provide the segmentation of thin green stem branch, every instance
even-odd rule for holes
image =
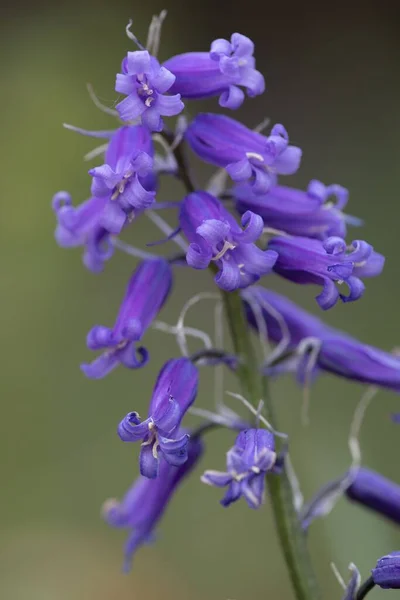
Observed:
[[[286,563],[293,588],[297,600],[319,600],[319,595],[305,539],[293,502],[291,486],[285,472],[279,475],[267,475],[267,482],[279,540]],[[260,374],[257,358],[252,342],[249,327],[245,316],[242,302],[238,292],[222,292],[222,299],[235,353],[239,359],[236,371],[240,382],[242,393],[253,406],[257,407],[261,398],[264,402],[268,420],[276,431],[278,429],[271,400],[267,386],[267,378]],[[194,192],[194,188],[185,159],[183,144],[179,144],[174,151],[178,166],[178,175],[182,181],[188,193]],[[216,270],[212,264],[212,272]]]
[[[285,471],[279,475],[271,474],[267,475],[267,483],[278,536],[293,588],[297,600],[316,600],[320,597],[306,543],[306,539],[301,527],[293,502],[291,486]],[[267,418],[274,429],[278,430],[273,408],[267,385],[267,378],[260,375],[259,369],[241,299],[238,292],[222,292],[226,315],[235,351],[240,359],[237,371],[243,394],[256,408],[261,398],[264,400]]]

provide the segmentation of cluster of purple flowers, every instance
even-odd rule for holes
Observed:
[[[340,298],[344,303],[358,300],[365,291],[364,279],[381,274],[385,258],[364,240],[346,241],[347,227],[357,221],[343,212],[349,198],[346,188],[312,180],[305,191],[281,184],[281,177],[293,174],[300,168],[301,149],[291,144],[285,126],[276,123],[267,136],[223,114],[205,113],[180,126],[175,137],[163,119],[181,114],[187,101],[218,96],[220,107],[235,110],[246,100],[264,93],[265,79],[255,67],[254,44],[248,37],[234,32],[230,40],[216,39],[208,51],[179,54],[161,64],[150,49],[129,50],[116,77],[115,90],[124,97],[115,105],[121,124],[113,131],[93,132],[77,129],[81,133],[106,140],[101,150],[105,162],[89,170],[88,199],[75,207],[68,192],[56,193],[52,203],[57,218],[56,239],[61,247],[83,247],[85,267],[99,273],[116,248],[128,247],[118,236],[134,228],[144,215],[175,207],[175,230],[158,216],[168,240],[179,238],[185,256],[166,258],[129,246],[129,251],[141,259],[131,275],[114,326],[94,325],[87,335],[87,348],[100,352],[93,362],[80,366],[87,378],[103,378],[120,364],[130,369],[142,368],[149,362],[149,350],[139,345],[171,294],[176,261],[194,269],[212,269],[216,285],[225,293],[240,293],[248,324],[277,345],[278,352],[260,368],[260,373],[277,375],[287,371],[295,371],[301,384],[323,370],[366,384],[400,390],[400,358],[362,343],[327,325],[277,293],[255,284],[261,280],[268,285],[272,272],[297,284],[320,286],[316,300],[324,311],[334,306]],[[127,413],[118,426],[118,436],[125,442],[140,441],[140,476],[121,502],[107,501],[104,507],[105,520],[113,526],[131,529],[126,548],[126,568],[136,548],[149,539],[177,486],[194,469],[204,450],[199,431],[182,429],[182,420],[198,394],[199,370],[196,361],[188,355],[169,359],[160,370],[144,421],[136,412]],[[264,502],[266,473],[278,477],[285,467],[285,456],[275,453],[275,435],[256,420],[247,422],[236,421],[236,441],[227,454],[226,471],[206,470],[201,480],[209,485],[228,488],[220,504],[227,506],[243,497],[251,509],[257,508]],[[398,487],[361,468],[346,489],[347,496],[400,523],[400,500]],[[228,184],[213,195],[206,188],[194,188],[182,157],[187,146],[203,161],[226,171]],[[162,175],[178,177],[186,184],[186,192],[172,202],[162,204],[157,197],[159,182]],[[321,511],[318,500],[307,515],[307,525]],[[155,144],[161,141],[168,157],[165,161],[155,152]],[[375,573],[388,570],[382,563]],[[347,295],[340,291],[344,283],[348,289]]]

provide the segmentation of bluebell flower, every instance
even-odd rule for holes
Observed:
[[[266,193],[276,181],[276,175],[289,175],[295,173],[300,166],[301,152],[300,148],[289,145],[288,135],[283,125],[275,125],[268,137],[249,129],[239,122],[226,116],[208,113],[204,113],[196,116],[185,132],[185,137],[194,152],[204,161],[226,169],[233,181],[238,182],[251,182],[253,192],[262,194]]]
[[[351,483],[346,490],[346,496],[351,500],[400,525],[400,486],[394,482],[374,471],[366,468],[359,468]]]
[[[266,195],[255,194],[250,185],[246,183],[237,185],[233,190],[237,210],[242,214],[249,209],[263,218],[265,227],[275,229],[293,235],[314,238],[323,240],[331,236],[345,237],[347,222],[355,223],[354,217],[348,218],[342,211],[348,201],[348,190],[338,185],[326,185],[313,179],[308,186],[307,191],[280,185],[274,185]]]
[[[148,413],[148,418],[142,422],[137,412],[129,412],[120,423],[118,427],[118,433],[121,439],[126,442],[142,441],[140,456],[140,471],[143,476],[150,478],[157,478],[160,456],[161,454],[169,464],[176,466],[183,464],[187,459],[187,451],[189,440],[188,433],[177,437],[177,432],[183,416],[194,401],[196,397],[198,385],[198,370],[189,359],[184,358],[170,360],[164,365],[159,374],[153,392]]]
[[[243,103],[245,95],[241,87],[245,88],[249,97],[253,97],[262,94],[265,90],[265,83],[263,75],[255,69],[254,48],[253,42],[245,36],[238,33],[233,33],[230,41],[223,39],[217,39],[212,43],[210,52],[191,52],[178,55],[171,58],[164,63],[165,67],[175,75],[176,79],[170,90],[172,93],[179,92],[183,98],[196,99],[218,96],[220,106],[231,109],[237,109]]]
[[[160,65],[156,58],[150,55],[148,51],[141,50],[127,53],[127,57],[122,62],[122,73],[117,73],[115,91],[128,96],[115,106],[122,121],[132,121],[140,117],[142,124],[151,131],[161,131],[163,127],[162,116],[174,116],[180,113],[184,107],[180,94],[166,95],[175,81],[175,76],[166,68]]]
[[[90,364],[81,364],[81,370],[90,378],[98,379],[104,377],[120,363],[129,368],[138,368],[144,366],[149,358],[148,351],[143,347],[136,348],[136,344],[142,337],[144,333],[163,306],[169,295],[172,283],[172,275],[171,268],[167,261],[158,258],[142,261],[134,272],[129,282],[117,319],[113,328],[97,325],[90,330],[87,337],[87,347],[92,350],[105,350],[102,354]]]
[[[374,385],[400,392],[400,358],[377,348],[363,343],[343,332],[327,325],[320,319],[309,313],[282,295],[258,286],[254,286],[243,293],[247,318],[252,327],[257,328],[257,322],[251,306],[254,302],[258,305],[265,323],[269,339],[276,343],[284,343],[284,350],[290,357],[287,362],[282,362],[276,372],[297,371],[299,381],[304,382],[309,358],[297,353],[300,344],[307,340],[317,345],[318,349],[314,368],[317,373],[320,369],[342,377],[370,385]],[[270,373],[276,369],[268,367]]]
[[[142,545],[149,542],[154,536],[154,531],[165,511],[170,500],[181,483],[191,472],[195,467],[203,452],[203,445],[200,439],[194,437],[189,441],[187,462],[178,467],[171,466],[161,457],[159,474],[156,479],[151,479],[141,476],[135,481],[120,503],[116,499],[109,500],[104,504],[103,511],[104,518],[109,525],[118,528],[125,528],[131,531],[125,546],[125,555],[124,568],[126,572],[130,570],[132,558],[137,549]]]
[[[375,584],[376,585],[383,589],[400,589],[400,551],[395,551],[379,559],[375,567],[372,571],[372,578]]]
[[[298,284],[317,284],[323,287],[322,292],[315,298],[322,309],[326,310],[334,306],[339,298],[344,302],[354,301],[360,298],[364,292],[365,286],[360,277],[372,277],[380,274],[384,265],[384,257],[373,250],[372,246],[364,241],[359,240],[353,241],[351,245],[347,246],[345,240],[339,237],[331,237],[323,241],[297,236],[279,236],[271,238],[268,248],[277,252],[278,257],[274,267],[274,271],[285,278]],[[350,291],[347,296],[340,294],[337,288],[338,284],[346,283]]]
[[[180,226],[190,243],[186,258],[188,265],[196,269],[206,269],[212,260],[219,269],[219,273],[215,276],[215,281],[220,288],[230,291],[250,285],[271,271],[277,256],[275,252],[261,250],[254,243],[261,235],[263,228],[263,222],[261,217],[249,211],[242,216],[242,225],[245,229],[241,229],[233,217],[216,198],[205,192],[199,191],[188,195],[182,202],[179,219]]]
[[[140,125],[120,127],[113,135],[108,146],[105,157],[105,164],[91,169],[89,173],[93,178],[91,189],[92,196],[106,199],[100,224],[113,234],[119,234],[126,223],[141,212],[152,205],[155,201],[156,179],[153,172],[153,161],[154,151],[151,136],[146,128]]]
[[[90,198],[77,206],[73,206],[70,194],[62,191],[54,195],[52,205],[57,218],[57,224],[55,235],[57,243],[64,248],[84,246],[83,262],[88,269],[94,272],[100,272],[103,268],[104,262],[112,256],[114,249],[110,239],[110,233],[100,224],[106,202],[105,198]]]
[[[205,472],[201,479],[206,484],[218,487],[229,487],[221,502],[222,506],[228,506],[243,496],[249,507],[254,509],[259,508],[264,501],[265,495],[265,476],[267,472],[272,470],[275,464],[276,459],[274,435],[265,429],[248,429],[240,432],[236,439],[234,447],[227,454],[227,472],[209,470]]]

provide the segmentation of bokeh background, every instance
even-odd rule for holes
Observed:
[[[84,86],[90,81],[103,102],[112,106],[116,98],[112,85],[122,57],[131,46],[123,31],[129,17],[135,18],[135,32],[144,40],[151,15],[166,7],[157,0],[145,3],[122,0],[74,0],[54,2],[22,0],[3,7],[1,23],[1,244],[1,387],[0,452],[2,467],[0,559],[0,597],[5,600],[169,600],[247,600],[259,598],[292,598],[268,506],[256,513],[240,503],[224,511],[218,503],[220,493],[199,483],[201,468],[221,468],[232,437],[227,434],[209,435],[207,453],[198,472],[181,488],[160,526],[158,544],[141,550],[128,577],[120,573],[124,532],[110,529],[99,518],[102,501],[111,496],[120,497],[137,474],[136,448],[120,443],[114,431],[119,419],[130,409],[145,413],[154,378],[163,361],[178,352],[174,338],[151,330],[145,338],[153,359],[149,367],[136,374],[120,369],[102,381],[87,381],[79,370],[79,363],[90,358],[85,346],[86,331],[95,323],[111,324],[133,265],[131,258],[117,254],[100,277],[89,273],[82,266],[79,251],[59,250],[53,239],[54,219],[49,202],[54,191],[68,188],[77,203],[87,197],[89,180],[83,156],[94,143],[62,129],[62,121],[93,129],[112,127],[112,119],[94,108]],[[268,91],[262,98],[247,101],[237,116],[253,127],[266,116],[287,126],[292,140],[305,150],[302,168],[289,184],[305,186],[311,177],[344,185],[351,190],[349,211],[366,219],[362,235],[388,257],[383,276],[369,282],[366,295],[358,304],[337,306],[325,316],[327,321],[387,350],[400,343],[398,253],[399,217],[398,178],[400,124],[399,31],[397,10],[387,3],[250,3],[204,0],[198,3],[169,0],[160,58],[193,49],[207,49],[212,40],[240,30],[256,41],[258,66],[265,74]],[[312,391],[311,426],[300,426],[301,393],[290,378],[274,383],[273,392],[280,416],[280,427],[291,434],[293,460],[307,498],[328,479],[341,474],[349,462],[346,440],[352,415],[363,388],[326,376],[319,380]],[[346,578],[348,562],[355,561],[365,577],[379,555],[400,547],[399,529],[342,500],[328,519],[315,524],[310,535],[311,550],[326,600],[342,597],[329,565],[333,560]],[[367,414],[362,433],[363,462],[400,482],[397,444],[399,432],[388,416],[400,407],[396,395],[381,391]],[[206,273],[178,272],[175,297],[161,315],[166,322],[174,323],[183,303],[195,292],[213,288]],[[272,278],[269,282],[315,312],[314,289],[300,289]],[[189,324],[212,331],[211,303],[204,302],[189,314]],[[155,228],[144,219],[127,236],[137,246],[157,237]],[[211,371],[204,371],[197,405],[211,409],[214,403]],[[161,191],[163,199],[179,198],[180,188],[167,182]],[[191,106],[191,110],[216,108],[216,101]],[[235,392],[235,382],[228,380],[226,386]],[[374,591],[375,599],[385,595]]]

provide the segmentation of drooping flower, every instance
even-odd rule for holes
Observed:
[[[142,50],[128,53],[122,64],[122,73],[117,73],[115,91],[128,96],[115,106],[122,121],[132,121],[140,117],[142,124],[151,131],[161,131],[163,127],[162,116],[174,116],[182,112],[184,105],[181,100],[180,94],[166,95],[175,81],[175,76],[166,68],[160,65],[156,58],[150,55],[148,51]]]
[[[254,509],[259,508],[264,501],[265,493],[265,474],[274,468],[276,459],[274,435],[265,429],[248,429],[240,432],[236,439],[234,447],[227,454],[227,472],[222,472],[209,470],[205,472],[201,479],[206,484],[218,487],[229,487],[221,502],[222,506],[228,506],[243,496],[249,507]]]
[[[179,220],[180,226],[190,243],[186,258],[189,266],[198,269],[206,269],[212,260],[219,269],[219,273],[215,276],[215,281],[220,288],[228,291],[246,287],[256,281],[262,276],[270,272],[276,260],[276,253],[272,251],[262,251],[254,243],[261,235],[263,227],[263,222],[261,217],[249,211],[242,216],[242,225],[245,229],[241,229],[233,217],[216,198],[205,192],[199,191],[188,195],[182,202]]]
[[[82,364],[81,368],[85,375],[94,379],[102,378],[115,368],[119,363],[129,368],[138,368],[144,366],[149,358],[148,351],[143,347],[136,348],[136,344],[142,337],[144,333],[163,306],[169,294],[172,283],[172,275],[171,268],[167,261],[160,258],[156,258],[142,261],[134,272],[129,282],[117,319],[113,328],[97,325],[90,330],[87,337],[87,347],[92,350],[105,350],[102,354],[90,364]]]
[[[280,363],[278,372],[296,371],[300,381],[304,381],[308,366],[308,357],[297,352],[300,345],[306,346],[307,340],[318,348],[314,369],[326,371],[345,378],[367,384],[391,389],[400,392],[400,358],[377,348],[363,343],[343,332],[327,325],[320,319],[309,313],[282,295],[257,285],[242,292],[248,321],[257,330],[258,324],[251,305],[255,304],[259,307],[270,340],[278,344],[282,342],[284,352],[289,355],[288,361]]]
[[[346,490],[346,495],[350,500],[362,505],[378,514],[383,516],[400,525],[400,485],[386,478],[380,474],[372,470],[365,468],[359,468],[351,483]]]
[[[133,555],[139,547],[150,540],[154,535],[154,531],[165,511],[171,498],[181,483],[191,472],[195,467],[203,452],[203,445],[200,439],[194,437],[189,441],[187,461],[178,467],[171,466],[161,457],[159,473],[157,479],[151,479],[141,476],[135,481],[120,503],[114,499],[108,500],[103,507],[103,516],[107,523],[112,527],[129,529],[131,531],[125,546],[125,553],[124,570],[129,572]]]
[[[66,192],[58,192],[53,198],[52,206],[57,218],[57,226],[55,232],[56,242],[63,248],[84,246],[83,262],[88,269],[94,272],[100,272],[103,268],[104,262],[112,256],[114,249],[110,239],[110,233],[100,224],[106,202],[105,198],[91,198],[77,206],[73,206],[71,196]]]
[[[255,69],[254,48],[253,42],[245,36],[235,32],[229,41],[224,39],[217,39],[212,43],[210,52],[191,52],[178,55],[171,58],[164,63],[165,67],[175,75],[176,79],[170,90],[172,93],[179,92],[183,98],[196,99],[219,96],[219,105],[225,108],[238,109],[244,101],[245,93],[239,88],[244,87],[249,97],[253,97],[261,94],[265,91],[265,83],[263,75]]]
[[[93,196],[106,199],[100,224],[112,234],[119,234],[126,223],[130,219],[152,205],[155,201],[156,179],[153,172],[153,160],[154,150],[150,133],[145,127],[138,125],[121,127],[113,134],[105,155],[105,164],[91,169],[88,173],[93,177],[91,192]]]
[[[322,309],[326,310],[334,306],[339,298],[344,302],[354,301],[360,298],[364,292],[365,286],[360,278],[377,276],[381,273],[384,263],[384,257],[373,250],[372,246],[364,241],[356,240],[348,247],[343,239],[339,237],[331,237],[323,241],[297,236],[276,236],[271,239],[268,245],[269,249],[277,251],[278,257],[274,267],[274,271],[285,278],[299,284],[315,284],[323,286],[323,291],[315,298]],[[339,294],[336,283],[346,283],[349,289],[349,295]]]
[[[142,422],[137,412],[129,412],[120,423],[118,427],[118,434],[123,441],[130,442],[142,441],[140,456],[140,471],[143,476],[150,478],[157,477],[161,454],[170,465],[178,466],[186,462],[189,438],[187,434],[177,437],[177,432],[183,416],[194,401],[197,393],[198,381],[198,370],[189,359],[185,358],[169,360],[163,367],[159,374],[154,388],[147,419]]]
[[[276,183],[276,175],[289,175],[295,173],[300,166],[301,152],[300,148],[289,145],[288,135],[284,127],[278,124],[273,127],[268,137],[249,129],[239,122],[226,116],[208,113],[203,113],[196,116],[185,132],[185,137],[194,152],[204,161],[226,169],[233,181],[238,182],[251,181],[253,193],[264,194]]]
[[[377,585],[383,589],[400,589],[400,551],[395,551],[379,559],[375,567],[372,571],[372,578],[376,586]]]
[[[345,237],[348,218],[342,211],[348,201],[348,190],[338,185],[332,185],[326,186],[321,182],[314,180],[309,183],[306,191],[279,185],[273,186],[267,194],[262,195],[254,193],[250,185],[246,183],[238,185],[233,189],[233,194],[236,200],[236,209],[242,214],[249,209],[263,218],[265,227],[285,232],[291,235],[308,237],[323,240],[331,236]],[[354,218],[350,216],[350,222],[355,223]]]

